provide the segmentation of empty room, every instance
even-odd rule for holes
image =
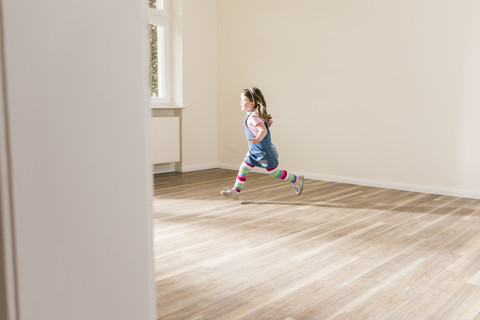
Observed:
[[[0,0],[0,320],[262,320],[349,319],[480,320],[480,18],[480,2],[472,0],[297,0],[146,0],[140,1],[86,0],[76,3],[54,0]]]
[[[182,44],[173,42],[172,98],[175,109],[154,108],[153,115],[177,118],[182,124],[171,163],[157,163],[154,168],[154,253],[158,319],[316,319],[480,319],[480,153],[479,148],[480,86],[480,4],[472,1],[200,1],[172,1],[170,9],[171,39],[183,38]],[[244,129],[247,113],[242,102],[255,100],[248,90],[259,88],[274,122],[268,132],[278,152],[278,168],[304,179],[303,192],[297,196],[290,182],[270,176],[265,167],[253,166],[247,176],[239,170],[251,150]],[[234,199],[219,192],[234,188]],[[167,157],[166,145],[160,154]],[[162,140],[160,132],[153,140]]]

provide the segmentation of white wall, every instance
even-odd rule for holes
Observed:
[[[147,104],[148,84],[146,1],[129,2],[85,0],[79,5],[61,1],[2,0],[7,88],[7,102],[12,185],[2,184],[2,190],[9,188],[13,201],[10,212],[1,211],[2,219],[12,214],[14,219],[13,235],[16,245],[16,268],[19,311],[18,319],[58,320],[155,319],[155,292],[153,271],[152,226],[153,219],[151,206],[152,192],[150,148],[150,111]],[[6,156],[2,147],[2,160]]]
[[[183,42],[182,46],[183,54],[183,104],[185,108],[182,112],[182,171],[217,167],[217,138],[218,134],[217,125],[217,73],[218,69],[217,56],[217,0],[200,1],[196,0],[182,0],[183,6],[182,14],[183,26]]]
[[[480,197],[480,127],[477,122],[480,117],[480,57],[480,2],[467,0],[429,0],[387,1],[369,0],[321,1],[301,0],[294,3],[285,0],[243,1],[224,0],[218,2],[219,108],[219,163],[225,167],[237,168],[247,149],[242,127],[244,116],[238,105],[240,91],[247,86],[255,85],[261,88],[276,122],[272,129],[274,142],[279,150],[281,167],[303,173],[308,177],[466,196]]]

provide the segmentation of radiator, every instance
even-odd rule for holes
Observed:
[[[175,162],[180,162],[180,117],[152,117],[152,127],[153,157],[153,164],[161,164]]]

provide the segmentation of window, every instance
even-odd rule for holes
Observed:
[[[150,8],[162,10],[165,10],[165,1],[163,0],[149,0],[150,4]]]
[[[151,97],[152,103],[159,103],[166,104],[170,103],[170,77],[169,44],[169,0],[149,0],[149,28],[151,51],[151,62],[150,66],[151,82]]]

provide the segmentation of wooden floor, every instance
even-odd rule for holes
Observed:
[[[480,320],[480,200],[450,197],[305,179],[304,193],[296,197],[289,183],[262,174],[250,173],[240,199],[236,201],[223,198],[219,192],[223,187],[232,187],[237,171],[214,169],[187,173],[171,173],[156,175],[154,206],[156,281],[158,296],[158,319],[212,319],[291,320],[316,319],[385,319]]]

